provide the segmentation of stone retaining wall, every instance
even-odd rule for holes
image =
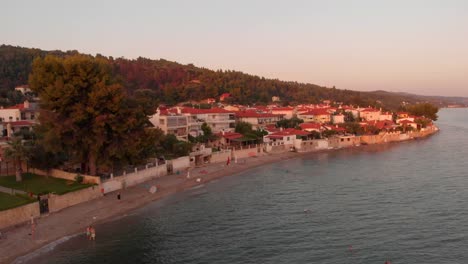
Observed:
[[[23,206],[10,209],[2,211],[0,211],[0,229],[12,226],[18,224],[26,222],[30,220],[31,214],[35,218],[40,216],[39,203],[35,202],[33,203],[27,204]]]
[[[231,150],[223,150],[218,152],[214,152],[210,155],[212,155],[210,161],[212,163],[226,162],[229,156],[229,158],[231,158],[232,152]]]
[[[92,200],[98,198],[102,196],[99,185],[95,185],[95,186],[61,195],[51,195],[48,200],[49,208],[49,212],[55,212],[74,205]]]
[[[29,168],[29,172],[39,175],[46,176],[50,176],[56,178],[67,179],[65,180],[75,181],[75,178],[78,173],[72,173],[60,170],[55,169],[51,169],[48,174],[46,171],[45,171],[38,169],[33,168]],[[83,182],[85,183],[96,184],[100,184],[100,178],[96,176],[94,176],[79,174],[83,176]],[[24,168],[23,171],[27,171]]]

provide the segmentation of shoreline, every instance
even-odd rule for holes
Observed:
[[[37,227],[34,239],[29,236],[29,225],[25,224],[7,229],[5,233],[6,238],[0,240],[0,263],[24,263],[21,261],[28,261],[27,256],[67,236],[74,236],[83,232],[88,225],[104,224],[122,216],[136,209],[143,207],[152,202],[212,181],[224,177],[235,175],[257,167],[281,161],[316,154],[332,152],[349,148],[331,149],[309,152],[289,152],[271,153],[260,156],[241,159],[236,163],[232,162],[228,167],[223,163],[214,163],[195,168],[190,170],[191,177],[187,179],[185,173],[181,175],[169,175],[148,181],[121,191],[122,200],[117,200],[115,191],[100,198],[76,205],[37,219]],[[158,191],[153,194],[149,193],[149,188],[153,185],[158,185]],[[360,145],[355,148],[377,145],[386,145],[390,143],[400,143],[401,141],[380,144]],[[420,139],[429,137],[439,131],[438,130],[425,136],[413,139]],[[197,182],[196,178],[202,178],[201,182]]]

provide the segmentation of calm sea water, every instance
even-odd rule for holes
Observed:
[[[310,155],[265,166],[231,177],[227,177],[199,188],[158,201],[134,212],[128,216],[97,227],[97,242],[88,242],[80,235],[56,247],[51,253],[30,261],[30,263],[214,263],[383,263],[387,259],[394,263],[468,263],[468,109],[445,109],[440,112],[439,125],[441,132],[429,138],[403,143],[364,147]]]

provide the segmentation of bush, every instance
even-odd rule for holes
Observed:
[[[83,183],[84,178],[81,174],[77,174],[75,177],[75,181],[78,183]]]

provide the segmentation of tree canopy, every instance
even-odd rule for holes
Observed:
[[[32,90],[39,95],[41,107],[39,131],[43,131],[40,143],[45,147],[45,151],[64,152],[74,161],[80,162],[85,172],[96,175],[98,169],[129,163],[134,164],[142,161],[154,152],[154,130],[145,129],[148,122],[144,106],[126,96],[122,87],[113,77],[111,65],[105,59],[82,55],[75,55],[62,58],[50,55],[43,58],[38,58],[34,61],[29,81]]]
[[[294,128],[298,127],[298,125],[304,122],[303,120],[296,117],[293,117],[289,119],[283,119],[277,122],[276,126],[278,127],[289,128]]]
[[[437,111],[438,113],[438,107],[433,105],[429,103],[421,103],[419,104],[412,105],[407,107],[406,110],[413,115],[426,117],[434,121],[438,119]]]
[[[142,91],[148,100],[156,101],[157,103],[174,104],[181,102],[196,101],[212,97],[216,98],[223,93],[230,93],[231,97],[226,100],[231,103],[252,104],[265,104],[271,101],[272,96],[279,96],[284,104],[305,103],[318,103],[325,99],[355,105],[379,107],[396,110],[403,101],[413,104],[417,102],[431,100],[435,102],[441,102],[440,98],[421,97],[377,91],[373,92],[362,92],[323,87],[313,84],[283,81],[265,78],[231,70],[213,70],[197,67],[192,64],[184,65],[162,59],[156,60],[141,57],[136,59],[115,58],[99,55],[95,58],[107,61],[112,76],[119,79],[127,94],[132,97],[140,95]],[[48,55],[54,55],[62,58],[77,55],[78,51],[47,51],[2,45],[0,45],[0,92],[6,94],[15,86],[27,83],[29,73],[32,71],[32,61],[36,58],[43,58]],[[4,105],[12,105],[16,95],[10,94],[8,100],[0,101]]]

